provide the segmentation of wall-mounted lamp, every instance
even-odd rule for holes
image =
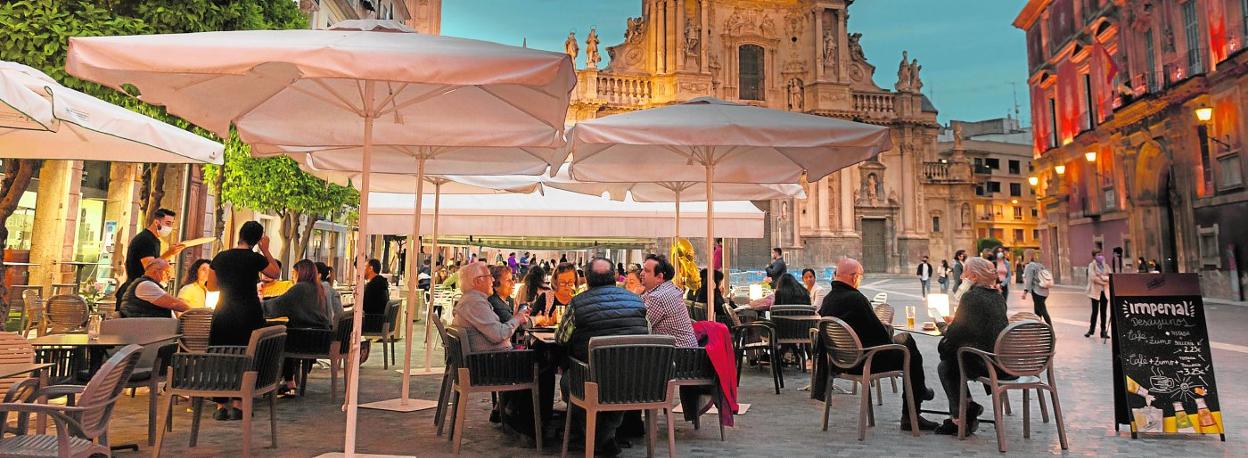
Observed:
[[[1095,151],[1089,151],[1085,153],[1085,159],[1089,162],[1095,162],[1097,158],[1097,152]]]
[[[1063,175],[1066,171],[1066,166],[1064,165],[1056,165],[1054,168],[1055,173],[1059,175]]]
[[[1028,182],[1032,187],[1037,186],[1039,182],[1039,178],[1035,176],[1031,176],[1028,178]]]
[[[1194,109],[1195,115],[1199,122],[1206,123],[1211,121],[1213,116],[1213,108],[1206,105],[1202,105]]]

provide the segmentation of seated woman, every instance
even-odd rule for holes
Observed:
[[[555,268],[552,278],[554,290],[544,292],[530,304],[534,316],[540,315],[552,316],[555,309],[563,307],[571,303],[572,298],[575,294],[578,283],[577,269],[572,263],[561,263]]]
[[[724,275],[722,271],[715,270],[715,290],[714,301],[716,322],[717,321],[731,327],[730,321],[725,303],[730,308],[734,306],[730,301],[725,299],[723,294],[726,288],[724,280]],[[707,303],[707,269],[703,268],[700,273],[702,281],[700,287],[693,296],[695,302],[705,304]]]
[[[1008,325],[1005,300],[998,289],[999,281],[997,269],[991,261],[979,257],[966,260],[963,275],[963,281],[973,285],[962,297],[953,320],[944,331],[944,335],[937,347],[941,360],[938,366],[938,375],[948,399],[951,417],[936,429],[936,434],[957,435],[960,394],[960,371],[956,358],[957,351],[965,346],[987,351],[993,351],[998,334]],[[967,381],[987,375],[987,369],[979,358],[969,358],[965,361]],[[968,390],[967,430],[972,432],[977,428],[979,415],[983,412],[983,406],[970,400],[970,391]]]
[[[645,287],[641,279],[641,273],[640,269],[630,268],[624,278],[624,288],[629,291],[640,296],[645,291]]]
[[[183,282],[184,286],[178,291],[178,297],[184,301],[192,308],[202,308],[206,306],[208,273],[211,269],[209,260],[200,258],[193,262],[185,277]]]
[[[774,305],[811,305],[811,298],[809,292],[791,275],[785,274],[780,276],[776,283],[777,287],[772,293],[766,296],[750,302],[749,307],[756,310],[768,310]]]
[[[312,261],[305,259],[295,263],[296,282],[284,294],[265,301],[263,305],[266,318],[285,317],[289,319],[286,327],[297,328],[330,329],[331,324],[322,283],[315,265]],[[296,385],[294,381],[295,370],[303,365],[301,360],[287,359],[283,367],[284,386],[279,389],[279,395],[285,395],[295,391]]]
[[[531,305],[542,293],[550,290],[546,282],[546,278],[547,268],[542,266],[531,266],[528,272],[524,275],[523,279],[516,292],[515,298],[517,303],[527,305]]]
[[[340,315],[344,310],[339,293],[333,288],[332,281],[333,268],[322,262],[317,261],[315,264],[321,283],[323,293],[325,297],[327,308],[331,321]]]

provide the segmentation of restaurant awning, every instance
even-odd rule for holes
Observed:
[[[441,233],[450,235],[551,237],[648,238],[672,237],[674,206],[670,203],[621,202],[547,187],[545,195],[535,194],[446,195],[441,198]],[[407,234],[411,231],[414,200],[410,194],[373,193],[370,199],[373,203],[367,226],[371,234]],[[751,203],[744,201],[723,201],[715,203],[716,236],[734,238],[762,238],[764,213]],[[694,223],[682,236],[689,237],[703,237],[705,224],[706,202],[686,202],[681,204],[682,220]],[[432,196],[426,195],[422,211],[422,235],[431,233],[433,219]]]

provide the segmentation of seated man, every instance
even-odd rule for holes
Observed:
[[[512,349],[511,338],[519,325],[527,320],[528,312],[524,310],[505,321],[499,319],[488,299],[493,292],[493,279],[487,266],[480,262],[468,263],[459,271],[460,285],[463,294],[453,310],[453,319],[452,326],[462,330],[469,343],[470,352],[482,352],[508,350]]]
[[[363,307],[363,313],[377,315],[385,313],[387,305],[389,302],[389,286],[386,280],[379,275],[381,268],[380,260],[375,259],[370,259],[367,263],[364,274],[366,284],[364,288]]]
[[[559,343],[567,347],[571,357],[583,362],[588,362],[588,345],[591,338],[605,336],[650,334],[646,314],[646,308],[640,297],[616,285],[615,266],[607,259],[598,257],[592,260],[588,267],[587,278],[588,290],[574,297],[568,307],[570,311],[565,314],[556,331],[556,337]],[[618,455],[621,449],[615,438],[617,430],[623,422],[624,412],[604,412],[598,414],[595,443],[599,454],[610,456]],[[573,407],[570,411],[573,425],[585,425],[584,410]],[[562,381],[566,400],[568,378],[564,377]]]
[[[641,273],[642,281],[645,291],[642,296],[645,305],[647,319],[654,334],[670,335],[676,338],[676,345],[680,347],[698,347],[691,320],[680,290],[670,281],[674,274],[674,268],[664,256],[652,254],[646,257]]]
[[[867,297],[857,290],[863,278],[863,268],[859,262],[851,258],[844,258],[838,263],[835,277],[819,311],[821,316],[838,318],[847,323],[857,334],[864,348],[895,343],[906,346],[910,353],[910,367],[902,367],[904,359],[900,351],[886,351],[877,354],[872,363],[872,372],[904,370],[909,373],[916,395],[914,399],[916,412],[920,410],[922,402],[933,399],[934,393],[926,384],[922,364],[923,359],[912,337],[905,333],[900,333],[894,337],[890,336],[889,329],[878,319]],[[916,420],[921,430],[933,430],[939,425],[935,422],[924,419],[921,415]],[[902,431],[911,431],[908,410],[903,402],[901,425]],[[850,370],[850,373],[861,374],[860,366]]]
[[[997,288],[999,281],[998,271],[991,261],[981,258],[971,258],[964,263],[963,283],[971,284],[970,288],[962,297],[952,322],[944,331],[944,336],[937,346],[941,361],[938,366],[938,374],[949,401],[951,417],[936,430],[937,434],[956,435],[959,410],[960,390],[960,370],[955,356],[959,348],[971,347],[990,352],[994,349],[997,336],[1008,324],[1005,299]],[[967,371],[966,377],[968,381],[987,375],[987,369],[978,357],[968,357],[965,363]],[[970,392],[968,389],[968,431],[973,432],[977,426],[977,418],[984,411],[982,406],[970,400]]]
[[[168,318],[172,317],[172,311],[182,312],[189,310],[190,306],[186,301],[170,294],[165,290],[162,284],[171,278],[172,270],[168,262],[162,258],[150,258],[144,268],[144,274],[130,283],[127,290],[122,297],[120,313],[123,318],[146,317],[155,317]]]

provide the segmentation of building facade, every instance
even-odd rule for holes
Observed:
[[[1248,1],[1236,0],[1029,0],[1013,24],[1026,32],[1033,120],[1033,145],[1040,196],[1042,246],[1058,254],[1055,275],[1069,282],[1083,282],[1093,248],[1103,249],[1119,270],[1137,272],[1140,258],[1166,272],[1199,272],[1205,296],[1242,300],[1246,266],[1242,246],[1248,238],[1248,191],[1244,186],[1245,167],[1241,152],[1248,119],[1243,111],[1248,104],[1248,54],[1242,51],[1248,36]]]
[[[849,0],[643,0],[641,17],[628,19],[624,42],[606,48],[610,64],[600,69],[599,37],[592,28],[583,43],[570,34],[567,50],[572,55],[585,52],[587,67],[578,71],[578,84],[568,116],[571,122],[710,96],[747,104],[884,125],[892,129],[894,148],[871,160],[806,185],[807,200],[778,199],[756,203],[769,214],[766,237],[760,241],[741,240],[737,244],[736,267],[749,270],[766,264],[770,246],[782,246],[791,266],[828,266],[844,255],[859,258],[870,272],[910,272],[921,256],[949,257],[954,250],[974,245],[969,203],[974,191],[967,161],[940,160],[936,151],[937,111],[922,93],[921,66],[903,52],[892,88],[881,88],[874,81],[876,67],[868,61],[859,43],[862,34],[848,32]]]
[[[992,238],[1012,249],[1039,248],[1038,215],[1035,190],[1028,182],[1032,172],[1031,129],[1021,127],[1018,118],[1006,117],[973,122],[953,120],[938,138],[937,150],[942,157],[952,156],[956,148],[971,162],[975,185],[975,196],[971,205],[976,239]]]
[[[441,0],[299,0],[300,8],[308,14],[310,26],[315,29],[325,29],[342,20],[355,19],[374,19],[402,21],[417,32],[435,35],[440,34]]]

